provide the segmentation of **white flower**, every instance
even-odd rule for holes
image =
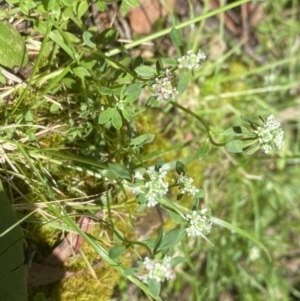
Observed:
[[[199,50],[197,54],[193,53],[193,51],[192,50],[188,50],[186,55],[183,56],[177,59],[178,63],[179,63],[178,66],[179,69],[186,68],[192,70],[192,69],[196,69],[200,66],[200,62],[205,60],[206,58],[206,56],[203,51]]]
[[[125,103],[123,100],[118,100],[116,103],[116,107],[120,110],[122,111],[125,107],[126,104]]]
[[[172,258],[169,256],[165,256],[162,260],[152,259],[147,258],[149,257],[145,257],[143,264],[144,268],[147,270],[147,274],[140,276],[140,278],[145,284],[149,279],[153,279],[157,282],[162,282],[166,280],[168,280],[174,277],[174,272],[172,268],[171,261]]]
[[[192,184],[194,180],[193,178],[186,176],[182,174],[175,178],[174,182],[180,186],[180,192],[183,194],[196,196],[194,195],[199,192],[199,189],[196,189]]]
[[[145,197],[147,204],[148,207],[152,207],[158,204],[159,200],[168,192],[168,183],[163,181],[165,177],[167,173],[167,172],[160,169],[159,172],[155,171],[154,167],[150,167],[147,171],[148,177],[149,175],[149,180],[145,180],[145,183],[141,186],[136,186],[132,188],[132,193],[137,194],[143,194]],[[136,171],[135,177],[140,180],[144,179],[140,173]]]
[[[140,171],[136,171],[134,175],[134,178],[138,180],[143,180],[144,179],[143,176]]]
[[[263,125],[262,127],[258,127],[254,132],[257,134],[259,143],[266,153],[270,153],[268,152],[273,149],[274,151],[278,150],[282,149],[281,148],[284,144],[283,137],[284,133],[279,122],[275,120],[275,119],[274,115],[270,115],[267,119],[267,120]]]
[[[167,183],[163,181],[165,177],[167,172],[160,169],[159,172],[155,171],[154,167],[152,167],[147,170],[147,172],[150,178],[150,181],[146,182],[145,186],[146,190],[145,192],[146,196],[147,204],[148,207],[152,207],[158,204],[158,200],[160,200],[168,191],[168,183]]]
[[[151,86],[154,90],[154,97],[155,95],[158,101],[163,100],[165,100],[174,99],[178,92],[176,85],[176,77],[167,69],[166,68],[166,73],[164,77],[156,78],[155,79],[156,83]]]
[[[212,223],[211,223],[208,209],[204,208],[203,208],[199,211],[194,211],[193,210],[192,215],[188,214],[187,213],[186,218],[189,222],[190,226],[186,228],[187,235],[193,237],[205,235],[210,233]]]
[[[258,248],[255,246],[251,248],[249,256],[250,260],[253,261],[257,260],[260,256],[260,252],[259,248]]]

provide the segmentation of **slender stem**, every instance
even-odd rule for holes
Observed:
[[[122,46],[118,48],[113,49],[105,53],[106,56],[112,56],[125,51],[126,50],[133,48],[142,44],[143,43],[148,42],[163,36],[167,34],[171,31],[173,27],[177,29],[183,28],[185,27],[201,21],[225,11],[229,10],[233,8],[241,5],[248,2],[253,1],[251,0],[242,0],[230,4],[224,7],[221,7],[215,10],[206,13],[181,23],[175,26],[173,26],[150,35]]]
[[[191,111],[182,106],[177,103],[173,101],[169,101],[173,106],[178,108],[190,115],[197,119],[203,126],[205,129],[207,133],[208,137],[210,141],[214,146],[221,147],[225,145],[227,143],[219,143],[215,142],[211,134],[211,133],[210,129],[208,125],[203,118]]]

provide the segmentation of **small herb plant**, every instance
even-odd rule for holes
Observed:
[[[215,224],[237,232],[253,241],[259,247],[266,251],[265,247],[251,235],[232,225],[215,217],[203,203],[205,192],[201,187],[194,186],[194,175],[186,169],[186,164],[194,160],[207,160],[212,148],[221,148],[231,153],[241,153],[252,155],[261,149],[267,154],[279,151],[284,143],[283,130],[273,114],[253,120],[243,117],[240,121],[247,125],[230,126],[219,133],[212,131],[204,114],[194,112],[183,104],[180,98],[187,90],[195,72],[199,74],[206,64],[208,53],[194,44],[186,47],[179,28],[198,22],[199,18],[167,29],[146,38],[150,40],[168,34],[179,56],[172,58],[161,57],[150,63],[141,57],[131,58],[128,49],[143,43],[144,39],[119,47],[117,31],[113,27],[98,33],[96,28],[86,26],[82,20],[89,10],[89,1],[8,1],[10,6],[5,10],[8,15],[17,19],[21,16],[31,22],[35,33],[43,38],[37,38],[33,33],[25,36],[26,46],[36,54],[32,73],[28,79],[1,92],[0,96],[4,103],[1,109],[2,120],[0,142],[2,172],[7,178],[14,177],[20,187],[31,194],[29,202],[44,204],[44,221],[51,226],[80,234],[102,259],[137,285],[152,299],[160,300],[161,283],[176,277],[176,265],[185,264],[186,258],[178,247],[183,241],[201,239],[210,244],[209,235]],[[197,121],[200,131],[205,133],[192,157],[178,157],[169,161],[162,160],[163,155],[175,150],[180,154],[180,150],[190,145],[165,147],[152,152],[147,151],[161,133],[144,130],[150,124],[142,119],[155,110],[164,110],[167,106],[175,115],[177,111]],[[135,215],[156,206],[167,212],[172,221],[167,230],[163,228],[155,235],[142,240],[129,236],[126,228],[135,229]],[[108,239],[98,238],[81,230],[76,221],[78,215],[88,215],[109,229]],[[64,204],[67,199],[80,197],[89,199],[91,194],[97,194],[96,200],[79,208],[75,201],[71,207]],[[137,259],[135,266],[124,266],[121,258],[128,252],[134,253]],[[125,212],[128,218],[127,226],[122,229],[117,226],[118,215]],[[125,16],[129,5],[138,6],[138,1],[123,0],[121,4],[121,11]],[[104,11],[108,1],[97,0],[98,9]],[[245,0],[229,4],[223,11],[250,1]],[[106,220],[96,216],[98,210],[107,212]],[[32,211],[21,217],[24,221],[31,216]],[[34,300],[44,300],[41,294]],[[246,112],[251,116],[256,116],[255,112]],[[37,13],[33,16],[29,13],[33,10]],[[5,73],[2,82],[6,81]]]

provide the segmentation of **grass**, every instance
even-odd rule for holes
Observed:
[[[265,15],[254,29],[258,44],[252,48],[244,41],[237,41],[226,33],[224,15],[226,11],[249,1],[235,1],[216,10],[209,10],[208,0],[204,3],[205,12],[199,16],[193,15],[194,3],[189,1],[191,18],[183,23],[173,15],[167,27],[143,38],[137,38],[124,46],[117,39],[116,30],[112,28],[97,36],[97,29],[87,25],[89,2],[48,1],[43,4],[37,1],[14,1],[14,6],[4,8],[15,20],[28,20],[32,31],[22,33],[28,45],[36,45],[32,51],[33,71],[25,81],[26,85],[3,86],[0,96],[4,101],[0,113],[2,118],[1,135],[3,166],[1,170],[7,194],[22,223],[26,241],[37,244],[36,263],[46,257],[67,231],[79,233],[85,240],[80,256],[68,258],[65,264],[68,270],[83,270],[102,260],[104,265],[93,277],[89,274],[63,280],[58,284],[28,290],[28,300],[33,300],[37,292],[43,292],[45,296],[57,300],[134,300],[246,300],[296,300],[300,299],[299,264],[299,147],[299,1],[266,1],[262,4]],[[170,102],[161,102],[151,106],[146,101],[151,95],[151,68],[143,71],[135,68],[155,65],[155,60],[168,57],[167,49],[153,49],[154,57],[143,62],[140,57],[131,57],[131,49],[138,48],[142,43],[172,36],[174,57],[179,56],[181,39],[175,35],[186,28],[190,29],[188,37],[184,35],[183,47],[186,51],[194,41],[193,50],[204,49],[208,57],[193,74],[181,76],[180,80],[190,80],[187,90]],[[197,200],[187,196],[177,201],[178,188],[171,188],[166,198],[159,200],[161,212],[174,214],[162,225],[159,213],[151,210],[148,216],[159,216],[156,221],[146,219],[144,211],[136,212],[139,205],[130,187],[134,185],[134,172],[154,165],[160,158],[164,159],[163,168],[169,172],[168,181],[171,187],[177,161],[183,162],[188,176],[194,177],[195,186],[203,189],[205,196]],[[234,126],[249,127],[242,121],[241,116],[259,123],[259,115],[266,119],[272,113],[280,121],[284,130],[285,146],[277,153],[265,154],[261,149],[254,154],[232,153],[214,143],[224,144],[229,138],[218,134]],[[176,277],[163,283],[160,294],[156,296],[157,285],[149,285],[150,289],[131,274],[127,269],[137,266],[137,260],[149,256],[161,257],[165,254],[175,257],[185,258],[186,262],[175,266]],[[170,231],[185,213],[203,206],[211,211],[212,231],[206,238],[187,239],[179,232],[171,239],[158,230]],[[88,216],[97,223],[88,235],[75,223],[80,216]],[[208,30],[209,22],[214,15],[221,18],[217,30]],[[147,238],[161,237],[163,243],[150,241],[146,244],[141,243],[145,234]],[[143,233],[133,229],[133,224],[140,222],[147,231]],[[143,141],[133,140],[145,133],[155,134],[145,136]],[[3,143],[8,143],[14,147],[8,150]],[[220,51],[222,45],[227,45],[227,51]],[[141,289],[132,289],[132,283]],[[178,31],[171,32],[174,25]]]

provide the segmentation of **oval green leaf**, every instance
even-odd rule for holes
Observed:
[[[143,66],[139,66],[134,69],[137,74],[142,77],[152,77],[156,75],[156,68],[150,66],[142,65]]]
[[[123,254],[126,249],[126,247],[122,245],[118,246],[115,246],[110,249],[108,254],[111,259],[117,259],[119,256]]]
[[[185,92],[189,84],[189,71],[187,69],[183,69],[180,74],[178,82],[178,92],[181,94]]]
[[[243,152],[244,148],[247,146],[243,141],[239,140],[233,140],[226,143],[225,148],[228,152],[235,153],[239,153]]]
[[[108,166],[110,170],[111,171],[117,175],[121,178],[130,179],[131,177],[129,169],[128,169],[124,166],[118,163],[109,163]]]
[[[104,124],[109,121],[112,117],[114,113],[117,110],[114,108],[108,108],[99,115],[98,123],[100,124]]]
[[[151,143],[153,140],[155,136],[154,134],[150,133],[145,133],[147,134],[143,134],[131,140],[130,145],[131,146],[136,146],[134,147],[145,145],[143,144]]]
[[[178,50],[182,50],[183,44],[182,38],[180,32],[175,28],[173,28],[170,33],[170,36],[173,44]]]
[[[118,110],[115,110],[115,111],[112,117],[112,124],[118,131],[121,127],[122,125],[122,118]]]
[[[4,66],[12,69],[15,67],[23,67],[27,65],[28,61],[28,56],[26,47],[23,39],[19,33],[9,22],[5,21],[1,21],[0,24],[0,64]]]

